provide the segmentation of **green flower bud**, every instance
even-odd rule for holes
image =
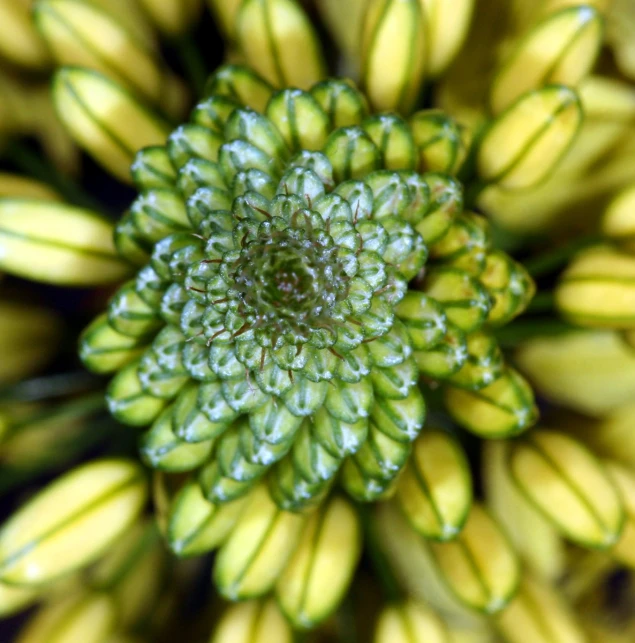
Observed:
[[[115,241],[120,253],[142,266],[135,279],[122,286],[110,301],[106,320],[101,316],[82,338],[82,354],[87,365],[101,372],[117,371],[108,392],[110,410],[123,423],[150,427],[142,439],[143,460],[160,471],[189,472],[200,486],[199,510],[237,500],[262,482],[280,509],[296,511],[319,504],[338,479],[354,498],[369,501],[389,493],[424,422],[426,405],[417,383],[420,373],[475,390],[486,386],[503,371],[500,355],[493,340],[483,332],[494,298],[483,281],[490,244],[488,227],[480,216],[463,212],[462,188],[456,179],[441,173],[417,173],[417,138],[413,126],[394,114],[368,114],[366,98],[347,80],[322,81],[306,90],[286,89],[274,93],[270,85],[246,67],[222,67],[208,82],[205,95],[192,111],[191,120],[170,134],[165,146],[148,146],[137,154],[131,173],[141,192],[117,226]],[[194,536],[194,552],[217,541],[203,529]],[[245,3],[245,16],[272,3]]]
[[[454,173],[462,160],[462,141],[461,132],[457,123],[440,110],[430,109],[417,112],[410,117],[410,122],[418,151],[419,161],[418,166],[421,173],[426,171]]]
[[[535,431],[513,445],[509,460],[511,475],[520,490],[561,532],[575,542],[591,547],[605,549],[615,544],[618,540],[625,523],[625,515],[623,503],[615,486],[601,465],[590,451],[571,437],[552,431]]]

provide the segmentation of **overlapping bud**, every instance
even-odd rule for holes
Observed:
[[[172,132],[166,145],[142,149],[133,166],[133,176],[141,193],[118,225],[115,239],[120,253],[143,268],[112,297],[107,316],[98,318],[84,335],[81,348],[85,364],[100,372],[119,371],[109,389],[110,411],[124,423],[152,426],[141,441],[144,458],[153,467],[169,471],[200,470],[198,478],[207,499],[219,504],[240,497],[267,474],[271,494],[281,507],[296,510],[318,501],[342,470],[341,483],[354,498],[368,501],[382,496],[403,466],[425,419],[425,402],[417,382],[421,375],[473,392],[506,378],[501,354],[486,327],[504,323],[523,310],[531,297],[533,285],[521,266],[491,248],[487,221],[462,207],[462,186],[448,173],[458,165],[442,155],[425,155],[427,113],[415,114],[410,124],[395,114],[369,114],[364,96],[349,81],[322,81],[306,91],[287,89],[275,92],[248,68],[223,67],[208,81],[208,89],[189,121]],[[513,430],[525,429],[535,418],[528,412]]]

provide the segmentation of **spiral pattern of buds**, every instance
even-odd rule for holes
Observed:
[[[369,115],[365,97],[347,81],[323,81],[305,92],[293,88],[275,92],[248,68],[222,67],[208,83],[206,95],[192,112],[191,122],[175,129],[164,146],[141,150],[131,170],[140,194],[117,227],[115,242],[121,254],[141,267],[137,276],[114,295],[106,315],[97,319],[82,338],[82,357],[88,366],[102,372],[119,371],[109,389],[110,411],[125,424],[152,425],[142,439],[144,461],[157,469],[178,472],[195,470],[206,499],[218,504],[237,499],[266,476],[272,498],[282,508],[296,510],[319,501],[337,478],[352,497],[369,502],[383,495],[402,468],[425,421],[425,403],[419,383],[421,377],[476,392],[509,373],[488,327],[503,324],[525,308],[534,288],[523,269],[503,253],[492,249],[487,221],[462,207],[462,185],[450,175],[427,171],[427,159],[410,124],[394,114]]]

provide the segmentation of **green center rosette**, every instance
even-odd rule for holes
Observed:
[[[86,366],[98,372],[117,372],[108,390],[109,409],[122,423],[150,427],[140,441],[144,461],[153,468],[173,472],[195,471],[204,495],[215,504],[240,498],[265,476],[274,501],[284,509],[298,510],[320,501],[336,479],[353,498],[368,502],[386,495],[410,454],[411,444],[423,427],[427,409],[419,382],[445,380],[468,395],[498,382],[514,380],[489,329],[506,322],[525,308],[534,287],[523,269],[505,254],[491,249],[489,226],[482,216],[463,210],[462,187],[452,175],[429,171],[429,129],[445,130],[442,113],[416,113],[409,122],[394,114],[369,114],[365,98],[349,81],[326,80],[305,91],[290,89],[276,91],[246,67],[222,67],[208,82],[206,95],[193,110],[190,123],[177,127],[163,147],[146,148],[139,153],[131,170],[140,194],[118,225],[115,240],[120,254],[140,267],[135,278],[120,288],[103,314],[84,333],[80,347]],[[503,431],[520,430],[530,424],[529,419]]]

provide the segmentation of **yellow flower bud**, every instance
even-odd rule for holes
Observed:
[[[564,572],[565,556],[564,544],[557,530],[524,496],[518,489],[511,478],[508,465],[509,445],[508,441],[489,441],[484,444],[482,468],[487,505],[494,516],[505,529],[516,550],[528,565],[544,578],[557,579]]]
[[[202,0],[138,0],[153,22],[162,32],[171,37],[179,36],[184,34],[188,31],[199,16],[202,9]]]
[[[552,14],[533,28],[506,60],[494,79],[490,95],[490,102],[493,112],[497,114],[508,107],[523,94],[549,84],[559,84],[575,87],[591,68],[598,54],[602,37],[602,22],[600,14],[588,5],[567,8]]]
[[[472,483],[468,462],[458,442],[443,432],[426,430],[414,441],[412,454],[397,483],[396,499],[412,527],[424,537],[442,541],[454,539],[463,527],[468,515],[472,502]]]
[[[19,197],[32,199],[58,201],[62,200],[59,194],[47,185],[41,182],[18,174],[0,173],[0,197]]]
[[[239,600],[262,595],[272,588],[297,545],[304,520],[302,516],[281,510],[273,503],[266,487],[262,486],[255,490],[230,536],[220,550],[216,559],[214,570],[214,579],[221,594],[231,600]]]
[[[617,250],[609,246],[599,246],[580,252],[564,272],[555,291],[555,302],[558,309],[563,316],[577,325],[621,329],[635,328],[635,257]]]
[[[238,44],[248,64],[268,81],[276,86],[284,87],[295,86],[305,90],[325,76],[325,66],[319,41],[307,16],[296,0],[244,0],[237,16],[236,31]]]
[[[4,618],[10,616],[19,612],[38,600],[43,591],[45,591],[40,588],[23,587],[11,586],[0,582],[0,618]]]
[[[632,569],[635,565],[635,472],[630,468],[616,462],[606,461],[604,465],[609,477],[617,488],[622,499],[626,515],[626,521],[620,538],[610,550],[611,555],[616,557],[619,561]]]
[[[370,0],[364,17],[361,42],[362,80],[367,95],[371,103],[377,111],[387,111],[396,110],[406,114],[411,109],[415,102],[424,79],[425,67],[425,24],[420,0]]]
[[[5,301],[0,301],[0,354],[3,358],[0,362],[0,383],[4,384],[18,379],[31,373],[45,363],[51,356],[56,348],[56,343],[61,331],[61,322],[51,311],[32,305],[27,305]]]
[[[162,99],[165,92],[164,76],[153,52],[128,33],[125,27],[109,14],[90,4],[71,0],[38,0],[34,6],[34,18],[38,29],[49,46],[58,65],[77,65],[94,69],[155,103]]]
[[[482,180],[488,184],[492,183],[507,189],[518,189],[530,187],[540,182],[551,172],[570,145],[576,135],[582,119],[582,112],[579,99],[573,90],[559,85],[552,85],[524,94],[512,105],[491,123],[481,141],[477,154],[477,167]]]
[[[352,505],[343,499],[336,497],[322,507],[311,516],[303,530],[298,546],[276,585],[276,592],[281,609],[297,628],[312,628],[324,619],[337,608],[349,586],[361,552],[361,530],[358,516]]]
[[[570,609],[564,602],[559,592],[547,583],[533,576],[525,575],[517,594],[505,610],[495,617],[496,624],[507,643],[551,643],[555,642],[584,643],[588,640],[581,628],[576,622]]]
[[[81,286],[105,284],[120,281],[130,269],[118,256],[112,240],[112,224],[94,213],[86,210],[54,202],[7,198],[0,200],[0,267],[8,272],[27,278],[48,283],[72,286]]]
[[[49,56],[45,45],[31,22],[30,9],[31,0],[0,0],[0,55],[8,59],[15,64],[31,68],[43,68],[49,63]]]
[[[66,643],[72,641],[82,641],[82,643],[101,643],[114,633],[116,626],[116,605],[114,599],[107,594],[99,593],[91,593],[72,597],[49,605],[40,611],[32,618],[16,640],[16,643]]]
[[[234,40],[236,36],[237,18],[238,12],[243,0],[207,0],[210,9],[216,18],[216,23],[220,26],[224,33],[230,40]]]
[[[439,617],[429,608],[421,602],[411,600],[402,604],[390,605],[384,608],[379,616],[373,641],[379,643],[449,643],[450,639],[447,629]]]
[[[538,413],[531,388],[521,375],[512,368],[508,368],[503,374],[491,384],[475,392],[449,386],[446,390],[445,400],[447,408],[456,421],[473,433],[483,438],[498,438],[517,434],[526,429],[536,422]]]
[[[55,74],[53,82],[53,97],[59,117],[74,140],[85,149],[103,166],[123,181],[131,182],[130,167],[138,150],[143,147],[164,143],[170,130],[169,126],[153,114],[122,87],[99,73],[83,68],[69,67],[60,70]]]
[[[122,460],[101,460],[79,467],[61,477],[34,497],[9,518],[0,531],[0,581],[23,586],[38,586],[64,575],[73,570],[93,562],[101,552],[125,532],[141,511],[147,496],[146,482],[142,469],[134,462]]]
[[[429,75],[435,78],[440,76],[452,61],[463,43],[470,25],[474,6],[474,0],[456,0],[449,2],[442,0],[421,0],[424,9],[427,43],[427,62]]]
[[[269,643],[275,641],[275,643],[292,643],[294,637],[290,626],[281,613],[274,601],[270,600],[266,602],[251,601],[230,606],[223,615],[215,632],[209,643]]]
[[[623,505],[617,490],[592,452],[571,437],[554,431],[538,430],[530,433],[511,447],[509,466],[513,480],[526,497],[568,538],[584,546],[605,549],[616,543],[624,526],[625,514]]]
[[[367,0],[321,0],[316,4],[321,16],[338,46],[346,55],[351,65],[355,69],[359,52],[359,38]]]

